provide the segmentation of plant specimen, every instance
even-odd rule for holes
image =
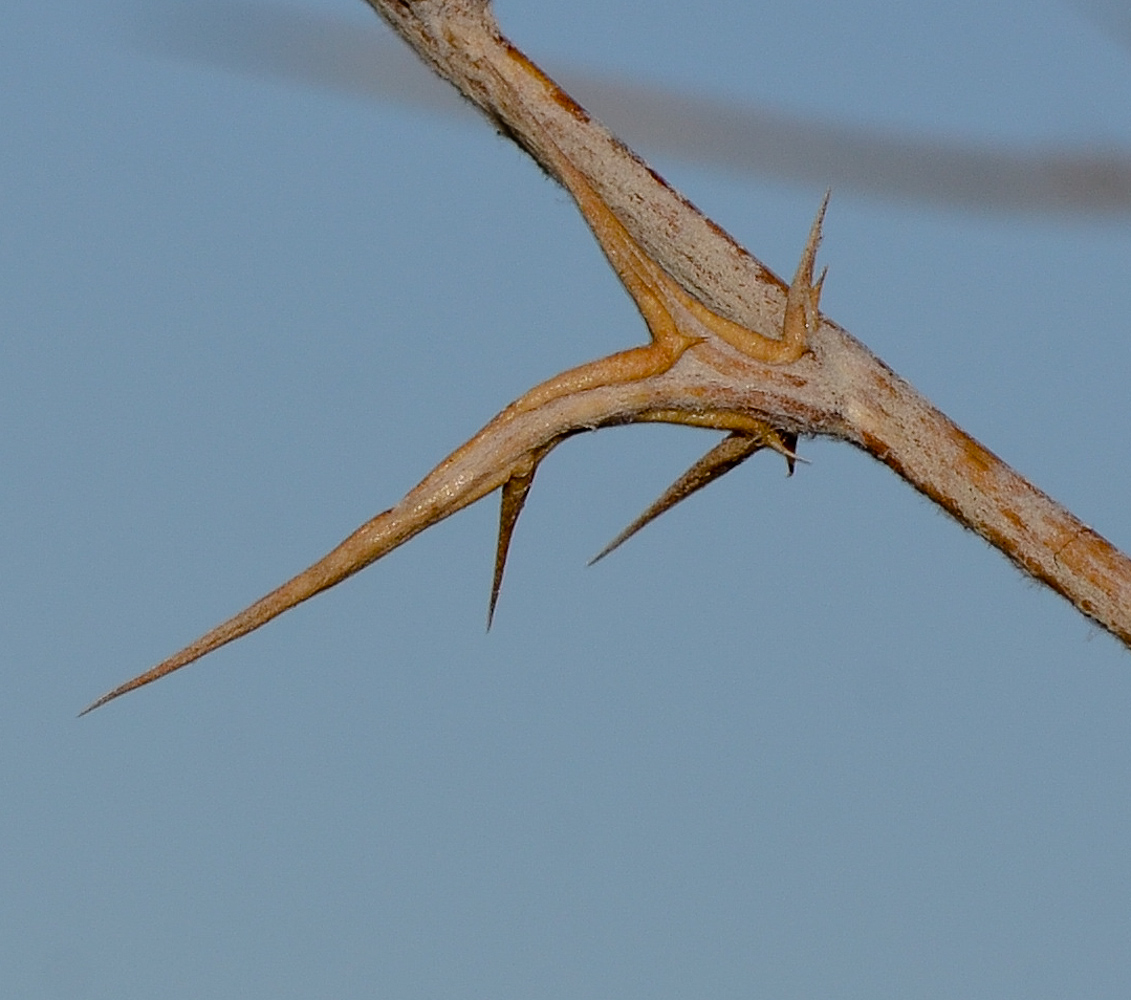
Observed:
[[[366,0],[421,56],[568,190],[646,322],[650,342],[564,372],[528,391],[434,469],[395,506],[370,520],[314,565],[168,659],[96,700],[87,711],[198,659],[360,570],[428,527],[498,489],[503,499],[489,616],[498,597],[510,538],[539,464],[556,445],[573,434],[614,425],[656,421],[712,428],[728,434],[607,550],[669,507],[765,447],[780,452],[792,468],[799,438],[820,435],[843,440],[871,454],[1127,645],[1131,645],[1131,560],[970,437],[850,335],[818,311],[823,276],[814,278],[824,205],[819,210],[792,281],[787,285],[682,197],[590,116],[501,33],[486,0]]]

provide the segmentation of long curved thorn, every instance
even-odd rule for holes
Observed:
[[[740,432],[732,432],[694,464],[680,477],[649,507],[595,556],[587,564],[592,566],[617,548],[649,523],[697,491],[736,467],[756,452],[766,447],[772,447],[764,437]],[[792,446],[786,457],[792,472]]]
[[[79,713],[80,717],[131,691],[144,686],[193,662],[224,645],[257,629],[279,615],[359,571],[435,521],[438,517],[417,517],[415,524],[406,524],[408,519],[393,507],[368,521],[324,557],[285,583],[167,659],[98,698]]]

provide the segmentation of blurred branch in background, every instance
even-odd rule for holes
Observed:
[[[1131,150],[1046,147],[1021,149],[965,144],[829,122],[805,121],[767,109],[721,102],[554,67],[566,87],[627,143],[650,154],[668,156],[731,172],[850,191],[892,200],[921,202],[968,210],[1103,218],[1131,214]],[[134,42],[146,51],[262,77],[287,79],[445,114],[468,113],[460,99],[375,21],[372,26],[280,7],[241,2],[196,1],[166,6],[132,4],[126,12]],[[1131,12],[1108,0],[1087,0],[1086,12],[1131,45]]]

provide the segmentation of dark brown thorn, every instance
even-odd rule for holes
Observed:
[[[537,467],[537,461],[529,459],[504,483],[501,489],[500,518],[494,572],[487,618],[487,629],[490,630],[502,582],[512,534],[531,487]]]
[[[590,560],[589,565],[595,564],[617,548],[649,523],[692,494],[736,467],[767,444],[763,437],[733,431],[700,459],[667,489],[656,501],[594,557]],[[791,442],[786,434],[781,436],[791,451],[795,440]],[[792,463],[792,458],[787,454],[787,462]]]
[[[781,452],[786,459],[787,467],[787,476],[792,476],[795,469],[795,465],[798,460],[804,462],[808,461],[800,458],[796,453],[798,438],[796,433],[778,431],[777,433],[784,448]]]

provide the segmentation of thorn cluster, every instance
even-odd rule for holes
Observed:
[[[780,337],[766,337],[712,311],[687,291],[645,252],[580,171],[563,158],[560,173],[618,276],[637,305],[650,331],[650,342],[567,371],[529,390],[443,463],[397,506],[373,519],[311,567],[165,661],[97,699],[80,715],[183,667],[357,572],[431,524],[498,487],[501,492],[500,523],[488,612],[489,629],[496,609],[512,535],[540,463],[567,436],[605,423],[659,421],[725,430],[730,432],[592,561],[598,561],[656,517],[766,447],[782,454],[793,472],[797,435],[747,414],[706,408],[635,408],[628,406],[597,423],[583,417],[515,455],[500,458],[493,444],[506,436],[510,424],[567,400],[581,400],[603,388],[647,382],[668,373],[684,354],[716,338],[755,361],[778,366],[799,360],[808,351],[808,338],[819,322],[818,302],[824,275],[814,283],[813,271],[828,194],[821,205],[787,295]],[[482,485],[455,498],[451,484],[457,465],[478,447],[488,455],[476,463],[475,476]],[[421,490],[429,496],[429,502],[416,501]]]

